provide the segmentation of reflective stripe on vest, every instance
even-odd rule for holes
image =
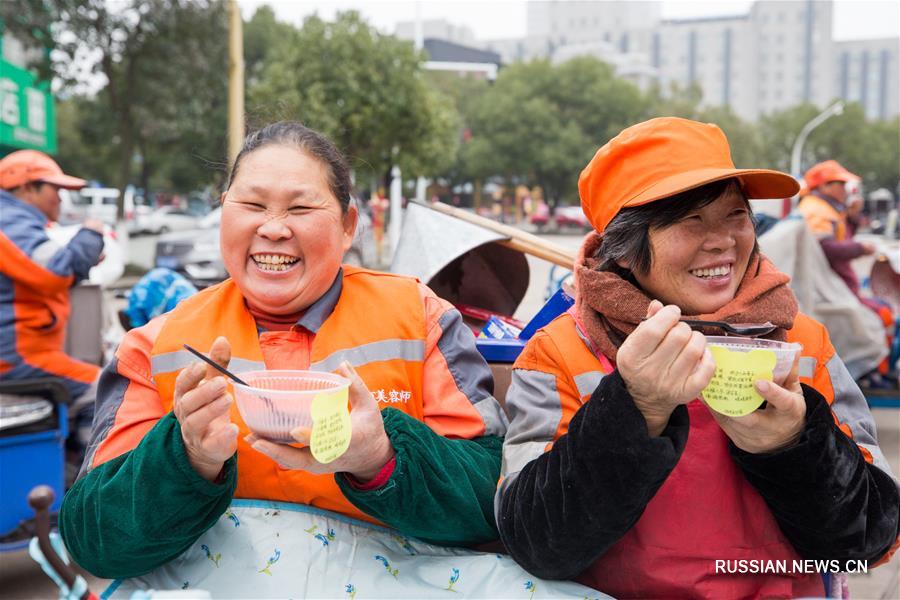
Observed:
[[[155,376],[167,373],[178,371],[185,368],[198,360],[195,356],[186,350],[178,350],[176,351],[153,355],[151,359],[151,375]],[[228,370],[236,374],[252,371],[265,369],[265,364],[261,361],[255,361],[236,357],[232,357],[228,365]]]
[[[323,360],[312,363],[309,369],[317,371],[335,371],[345,359],[355,368],[361,367],[374,362],[397,360],[408,361],[424,361],[425,344],[423,340],[412,340],[390,339],[336,351]]]

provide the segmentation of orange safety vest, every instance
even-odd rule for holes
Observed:
[[[783,534],[761,495],[752,487],[729,455],[728,439],[700,399],[687,405],[690,421],[689,439],[679,462],[643,512],[637,523],[577,580],[614,597],[696,597],[737,598],[823,596],[825,591],[820,574],[732,574],[715,572],[716,560],[787,560],[788,571],[799,556]],[[547,364],[534,352],[527,361],[518,361],[514,368],[556,373],[558,389],[578,388],[579,405],[563,405],[563,413],[554,440],[565,434],[575,412],[592,394],[601,377],[614,367],[605,357],[597,358],[581,335],[571,311],[543,328],[565,360],[564,364]],[[826,359],[821,325],[800,313],[788,335],[788,341],[803,344],[800,380],[820,391],[830,404],[834,398],[833,387],[824,367]],[[872,455],[860,448],[870,463]],[[839,424],[848,437],[850,428]]]
[[[69,356],[63,351],[67,324],[70,312],[70,289],[74,281],[74,275],[61,276],[36,263],[4,234],[0,232],[0,273],[7,276],[14,291],[13,305],[7,308],[13,317],[13,323],[8,323],[9,331],[0,331],[0,342],[12,345],[4,349],[9,353],[17,355],[13,363],[0,359],[0,379],[23,362],[50,375],[59,376],[71,381],[66,383],[71,393],[74,389],[79,393],[98,378],[101,370],[98,366],[80,361]]]
[[[802,197],[797,207],[813,234],[819,239],[832,237],[837,241],[843,241],[847,239],[847,229],[846,216],[834,208],[829,202],[815,195],[809,195]]]
[[[416,279],[364,270],[344,265],[343,288],[335,308],[315,336],[308,359],[311,370],[334,371],[345,358],[351,362],[370,390],[394,392],[405,401],[390,404],[419,420],[423,420],[423,371],[426,329],[422,303]],[[225,336],[233,349],[229,369],[237,373],[265,368],[256,323],[245,304],[243,296],[233,281],[228,280],[181,302],[169,315],[152,347],[151,360],[154,380],[165,411],[172,410],[175,380],[181,369],[193,361],[183,348],[185,343],[199,349],[208,349],[219,335]],[[306,504],[365,520],[378,522],[357,509],[342,495],[331,474],[318,475],[303,471],[285,469],[266,456],[252,449],[242,438],[250,432],[233,404],[230,417],[240,428],[237,453],[238,481],[235,497],[264,499]],[[279,332],[289,341],[292,332]],[[307,368],[298,355],[298,368]]]

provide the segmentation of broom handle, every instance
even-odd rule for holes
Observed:
[[[506,240],[498,240],[498,243],[510,248],[542,259],[568,269],[572,269],[575,261],[575,253],[565,249],[556,244],[514,227],[498,223],[479,215],[438,202],[434,203],[417,203],[420,205],[436,211],[465,221],[495,232],[509,239]]]

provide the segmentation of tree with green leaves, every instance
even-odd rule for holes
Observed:
[[[557,66],[542,60],[515,64],[501,70],[495,84],[476,100],[470,117],[471,138],[463,145],[462,154],[467,173],[473,179],[499,176],[506,185],[540,185],[552,205],[561,199],[577,201],[577,176],[598,148],[623,128],[639,120],[646,111],[646,100],[635,86],[616,77],[611,67],[593,58],[577,58]]]
[[[264,122],[280,119],[294,119],[325,133],[349,156],[356,171],[369,170],[386,176],[392,165],[399,164],[407,174],[428,176],[436,174],[451,165],[458,140],[459,122],[452,104],[427,85],[422,72],[423,55],[415,51],[411,43],[380,33],[353,11],[337,15],[335,22],[326,22],[315,16],[307,18],[300,29],[287,33],[272,43],[258,77],[248,91],[248,113],[253,121]]]
[[[868,121],[859,103],[852,103],[847,105],[841,115],[829,118],[812,131],[804,146],[801,166],[804,171],[816,163],[828,159],[835,159],[851,171],[861,176],[867,189],[872,190],[882,186],[895,191],[900,181],[900,117],[887,121]],[[789,171],[792,147],[803,126],[821,111],[814,106],[806,104],[767,115],[760,119],[759,127],[768,164],[780,170]]]
[[[174,185],[195,185],[208,167],[208,161],[195,158],[201,156],[215,160],[224,156],[225,118],[224,102],[227,79],[227,21],[221,0],[128,0],[112,3],[105,0],[24,0],[13,3],[2,3],[4,24],[17,36],[27,40],[52,41],[54,52],[48,54],[40,67],[53,73],[65,90],[90,93],[100,79],[104,81],[94,108],[81,101],[61,116],[80,118],[102,110],[111,126],[102,153],[116,162],[113,181],[121,190],[134,181],[136,157],[140,158],[142,177],[146,182],[153,167],[167,165]],[[84,125],[63,123],[64,135],[85,130]],[[81,144],[75,148],[65,148],[62,153],[97,150]],[[119,219],[123,217],[123,202],[120,196]]]
[[[250,20],[243,24],[243,43],[245,70],[245,78],[250,85],[256,83],[270,55],[271,50],[277,40],[292,36],[296,30],[293,25],[278,20],[273,9],[267,5],[262,5],[256,9]]]

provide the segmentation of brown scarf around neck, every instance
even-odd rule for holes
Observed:
[[[580,326],[597,350],[614,361],[619,346],[646,316],[651,299],[642,289],[615,273],[596,270],[601,261],[595,257],[603,236],[595,231],[587,235],[579,251],[575,266],[576,299],[575,312]],[[713,313],[691,316],[698,319],[724,321],[731,323],[762,323],[769,321],[779,327],[765,338],[784,341],[787,330],[791,329],[798,310],[796,298],[787,285],[791,279],[781,272],[762,254],[753,256],[733,299]],[[703,333],[722,335],[720,330],[713,328]]]

